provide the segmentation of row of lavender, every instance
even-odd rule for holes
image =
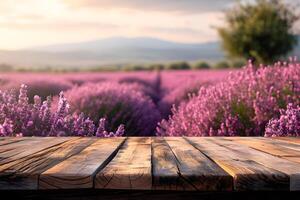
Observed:
[[[16,135],[21,133],[26,136],[35,135],[47,136],[48,135],[99,135],[93,126],[84,125],[86,131],[80,131],[71,129],[73,121],[84,114],[88,119],[89,123],[94,122],[94,126],[98,126],[102,118],[106,119],[105,125],[109,131],[118,129],[120,124],[125,124],[126,128],[126,135],[154,135],[157,124],[163,117],[167,117],[170,112],[171,105],[186,100],[189,92],[198,90],[205,83],[220,80],[228,74],[228,71],[198,71],[193,72],[187,71],[175,71],[171,72],[152,73],[150,72],[117,73],[55,74],[2,74],[0,77],[1,89],[4,91],[2,95],[2,107],[5,108],[5,103],[9,102],[8,96],[14,99],[14,105],[19,108],[17,112],[10,108],[5,113],[9,111],[13,113],[27,112],[28,117],[19,119],[9,114],[3,114],[0,122],[7,127],[16,127],[9,132],[2,133],[2,135]],[[43,114],[35,115],[29,113],[37,113],[26,106],[26,110],[22,109],[25,106],[18,106],[17,92],[11,92],[12,88],[17,91],[23,82],[29,87],[22,86],[20,93],[26,93],[28,97],[27,104],[33,108],[37,98],[44,102],[40,105],[49,105],[47,110],[54,112],[48,121],[47,129],[39,124],[46,120],[32,120],[38,116],[43,116]],[[60,91],[64,91],[68,101],[68,109],[63,111],[58,111],[61,109],[59,103],[62,98],[58,99],[58,95]],[[60,123],[61,129],[50,127],[56,127],[55,123],[55,112],[60,112],[64,113],[61,118]],[[29,121],[32,127],[30,128],[25,124],[21,130],[16,124],[8,126],[8,122],[15,123],[19,124],[19,120],[23,124]],[[39,109],[39,112],[44,112],[44,106]],[[51,94],[53,98],[46,98]],[[70,121],[70,114],[74,118]],[[40,97],[34,97],[37,93]],[[111,131],[109,135],[113,135]]]
[[[189,101],[172,110],[172,115],[169,120],[164,120],[159,124],[158,131],[158,135],[169,136],[179,136],[183,135],[192,136],[291,136],[300,136],[300,64],[296,60],[292,60],[288,63],[277,62],[272,66],[263,66],[257,67],[249,63],[248,66],[241,71],[236,73],[232,73],[226,80],[215,85],[207,87],[203,87],[199,90],[198,95],[192,95]]]
[[[109,137],[125,135],[136,136],[149,136],[155,134],[161,136],[253,136],[264,135],[269,136],[300,135],[300,67],[298,62],[292,60],[288,63],[276,63],[272,66],[254,66],[250,63],[243,70],[231,72],[227,71],[180,71],[116,73],[86,74],[0,74],[0,86],[2,91],[0,95],[0,136],[18,135],[29,136],[68,136],[72,135]],[[26,83],[20,87],[19,94],[10,89],[18,89],[21,83]],[[59,95],[60,90],[66,92]]]

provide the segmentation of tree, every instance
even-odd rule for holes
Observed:
[[[216,63],[214,67],[216,69],[225,69],[230,67],[230,65],[225,61],[221,61],[217,63]]]
[[[297,43],[297,38],[293,33],[292,29],[293,25],[298,18],[293,10],[279,0],[257,0],[255,4],[247,3],[249,4],[238,3],[237,6],[227,11],[226,16],[227,26],[218,28],[218,32],[222,40],[223,47],[230,57],[237,57],[256,60],[262,63],[271,63],[282,57],[287,55],[295,46]]]
[[[196,63],[193,67],[195,69],[209,69],[210,67],[210,65],[206,62],[198,62],[200,63]]]
[[[189,69],[191,68],[189,64],[186,62],[173,62],[175,63],[171,63],[168,67],[168,69],[173,70],[182,70]]]
[[[162,70],[166,67],[162,64],[153,64],[149,66],[149,69],[152,70]]]

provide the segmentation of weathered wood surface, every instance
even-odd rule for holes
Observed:
[[[132,137],[127,139],[113,160],[102,170],[98,173],[95,179],[95,188],[120,189],[145,189],[143,190],[151,189],[152,185],[151,162],[151,138],[137,137],[136,138]]]
[[[62,189],[85,188],[92,188],[95,174],[104,167],[113,157],[114,153],[116,153],[121,145],[125,138],[107,138],[103,139],[100,139],[96,141],[79,153],[63,161],[51,168],[44,172],[40,175],[39,184],[39,189]]]
[[[64,142],[54,146],[49,147],[35,153],[33,153],[23,158],[21,158],[14,162],[11,162],[0,167],[3,174],[6,174],[6,178],[0,181],[0,187],[11,189],[15,188],[16,189],[21,188],[22,190],[25,184],[28,189],[38,189],[38,176],[43,172],[71,156],[75,155],[81,151],[86,147],[92,143],[95,139],[87,138],[69,138],[71,139]],[[8,183],[16,183],[15,185],[7,184]]]
[[[284,190],[300,191],[300,138],[269,138],[253,137],[249,138],[233,137],[183,137],[140,137],[118,138],[83,138],[77,137],[45,138],[11,138],[0,138],[0,190],[12,189],[33,190],[60,189],[80,189],[87,188],[97,190],[138,190],[161,191],[165,190],[217,192],[228,191],[250,191],[254,190],[263,191]]]
[[[300,163],[300,142],[299,145],[292,143],[285,142],[283,141],[266,139],[262,138],[226,138],[226,140],[234,141],[243,144],[260,151],[271,154],[275,156],[283,158]]]
[[[216,164],[182,138],[154,138],[153,147],[153,167],[154,165],[153,174],[154,180],[153,184],[155,189],[191,190],[211,191],[232,190],[232,177]]]
[[[300,190],[300,172],[299,163],[292,162],[285,159],[274,156],[271,154],[262,152],[241,144],[227,140],[227,138],[207,138],[204,142],[216,145],[222,153],[223,157],[231,157],[235,161],[241,162],[250,164],[246,166],[245,170],[250,170],[249,172],[245,171],[240,171],[238,170],[242,169],[234,165],[232,171],[235,175],[236,180],[246,181],[245,182],[240,184],[236,183],[235,185],[247,190],[251,189],[255,189],[261,190],[263,187],[266,190],[284,190],[288,189],[293,190]],[[191,138],[199,142],[200,143],[202,138]],[[243,184],[250,184],[250,189]],[[236,168],[238,171],[236,175]],[[253,181],[254,179],[254,183],[250,183]]]
[[[295,138],[293,137],[275,137],[271,139],[286,141],[291,143],[300,144],[300,137]]]

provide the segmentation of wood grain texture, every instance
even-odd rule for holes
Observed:
[[[0,138],[1,139],[0,142],[0,146],[1,146],[17,142],[22,141],[27,139],[29,138],[23,137],[2,137],[4,138]]]
[[[132,137],[127,139],[113,160],[102,170],[96,175],[95,182],[95,188],[118,189],[136,189],[134,190],[143,189],[152,189],[151,160],[151,138],[139,137]]]
[[[300,163],[300,145],[290,143],[282,142],[278,140],[272,140],[268,138],[263,138],[255,137],[253,138],[226,138],[226,140],[233,141],[242,144],[246,145],[252,148],[272,155],[292,161]]]
[[[7,155],[9,154],[3,154],[5,152],[9,152],[10,151],[15,154],[15,153],[24,151],[24,147],[28,146],[28,144],[33,143],[39,143],[39,141],[46,140],[46,141],[51,139],[50,138],[46,138],[30,137],[12,137],[8,138],[5,138],[2,142],[0,146],[0,153],[2,153],[2,157],[0,156],[0,161],[5,155],[9,156]]]
[[[295,144],[300,144],[300,137],[273,137],[272,139],[284,141]]]
[[[233,186],[233,178],[214,162],[207,157],[201,152],[189,143],[183,138],[166,138],[167,142],[171,148],[178,162],[178,166],[180,174],[186,180],[194,186],[197,190],[208,191],[228,191],[232,190]]]
[[[158,138],[152,138],[152,162],[153,184],[153,189],[156,190],[178,190],[182,189],[187,190],[189,189],[191,190],[195,189],[182,178],[179,175],[178,162],[170,147],[167,143],[164,138],[160,137],[156,137]]]
[[[32,189],[38,189],[38,178],[41,173],[52,167],[67,158],[77,154],[89,145],[96,140],[89,138],[76,138],[74,137],[67,141],[58,145],[52,146],[30,155],[26,157],[2,166],[2,174],[5,174],[5,179],[1,179],[0,184],[1,189],[17,189],[21,188]]]
[[[0,138],[0,190],[7,189],[81,189],[95,191],[94,188],[104,189],[133,190],[181,191],[185,190],[191,192],[196,190],[209,192],[234,190],[238,191],[267,190],[300,190],[300,144],[296,138],[274,138],[252,137],[247,138],[235,137],[204,137],[198,138],[164,137],[97,138],[63,137],[41,138],[37,137],[27,138],[8,138]]]
[[[288,190],[290,185],[289,182],[289,176],[283,173],[273,169],[267,167],[255,161],[248,156],[248,154],[252,154],[255,150],[249,148],[247,149],[241,149],[237,150],[228,148],[228,147],[219,145],[209,138],[184,138],[187,140],[198,149],[205,154],[220,166],[227,172],[233,176],[234,182],[234,189],[238,191],[245,190]]]
[[[64,189],[87,188],[93,188],[93,180],[96,173],[100,170],[111,160],[122,144],[125,138],[101,138],[96,141],[79,153],[63,161],[51,168],[44,172],[40,175],[39,184],[39,189]]]
[[[240,157],[245,157],[270,169],[275,170],[279,172],[281,172],[289,176],[289,189],[292,190],[300,190],[300,167],[299,163],[292,162],[269,154],[251,148],[245,145],[238,144],[235,142],[228,141],[223,138],[219,138],[215,137],[216,138],[209,138],[208,140],[212,141],[217,144],[222,146],[229,150],[237,152]]]
[[[37,176],[29,176],[25,173],[20,173],[17,176],[17,172],[10,167],[16,165],[30,157],[34,154],[49,148],[57,146],[65,142],[71,138],[32,138],[34,139],[25,140],[17,143],[13,143],[0,147],[1,151],[0,156],[0,189],[37,189]],[[4,147],[7,150],[3,151]]]
[[[232,190],[232,177],[198,150],[182,138],[167,137],[165,138],[159,138],[153,141],[153,166],[154,188],[158,189],[192,190],[215,191]],[[167,168],[172,170],[168,170],[168,177],[165,172]],[[164,166],[169,166],[168,168]]]
[[[15,162],[18,162],[18,160],[24,158],[42,150],[54,146],[61,144],[72,138],[59,137],[53,138],[47,137],[49,138],[35,138],[18,142],[5,145],[0,147],[0,172],[4,170]]]

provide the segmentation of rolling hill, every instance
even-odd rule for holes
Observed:
[[[131,63],[164,62],[183,60],[189,61],[200,60],[218,60],[223,58],[223,54],[217,42],[194,44],[189,44],[172,42],[151,38],[139,37],[141,38],[135,38],[115,37],[106,39],[84,42],[43,46],[15,51],[0,51],[0,63],[7,63],[12,65],[21,66],[69,66],[76,67],[102,65],[122,64]]]
[[[183,60],[188,61],[204,60],[209,61],[216,61],[224,59],[224,54],[221,49],[219,42],[200,43],[192,44],[171,42],[154,38],[142,37],[135,38],[117,37],[84,42],[42,46],[15,51],[0,51],[0,63],[4,63],[16,66],[29,67],[44,67],[48,66],[55,67],[80,67],[99,66],[119,64],[140,63],[147,63],[166,62],[179,61]],[[295,55],[300,56],[300,35],[299,37],[299,43],[292,54]]]

